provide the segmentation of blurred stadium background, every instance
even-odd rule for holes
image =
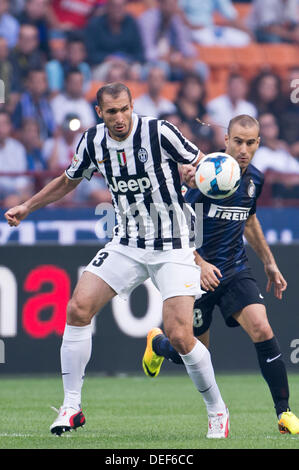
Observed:
[[[136,112],[167,118],[206,153],[223,148],[223,136],[229,119],[237,114],[247,113],[257,117],[261,124],[261,145],[253,163],[265,173],[265,185],[257,212],[266,235],[289,286],[282,303],[265,293],[270,321],[281,343],[289,372],[298,372],[299,352],[298,283],[299,233],[299,1],[261,0],[244,2],[193,0],[71,0],[0,0],[0,213],[0,303],[1,373],[57,373],[59,369],[59,349],[65,321],[65,308],[82,268],[105,241],[105,217],[98,204],[111,202],[101,176],[94,176],[90,184],[81,183],[75,193],[60,202],[33,214],[17,228],[10,228],[3,217],[5,210],[28,197],[67,167],[74,153],[81,132],[99,121],[94,110],[95,92],[102,84],[112,81],[124,81],[132,89]],[[161,324],[161,303],[158,293],[149,282],[135,291],[126,305],[116,298],[94,321],[94,352],[88,371],[106,373],[141,373],[141,360],[148,328]],[[240,330],[229,330],[215,313],[211,346],[216,372],[258,371],[252,344]],[[247,250],[263,293],[266,283],[263,267],[252,252]],[[164,369],[176,373],[181,369],[168,363]],[[206,125],[201,125],[195,120],[198,116]]]

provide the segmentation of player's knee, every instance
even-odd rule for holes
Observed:
[[[265,341],[269,339],[273,336],[273,332],[267,320],[261,320],[257,321],[252,324],[251,329],[250,335],[253,341],[256,342],[260,342]]]
[[[193,335],[187,335],[183,328],[178,328],[180,329],[173,328],[168,331],[167,336],[168,337],[171,344],[180,354],[187,354],[190,350],[190,345],[194,340],[194,339]]]
[[[67,308],[67,323],[74,326],[79,326],[86,325],[90,323],[91,317],[90,312],[77,300],[73,298],[69,301]]]

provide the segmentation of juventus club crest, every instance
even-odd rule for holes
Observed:
[[[120,149],[122,150],[117,150],[117,156],[118,162],[120,166],[125,166],[127,162],[126,154],[124,149]]]
[[[142,147],[141,147],[138,152],[138,158],[141,163],[145,163],[148,159],[148,153],[146,149]]]

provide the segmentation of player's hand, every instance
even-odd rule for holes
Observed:
[[[200,264],[201,270],[201,287],[206,291],[213,291],[213,293],[220,283],[220,279],[218,279],[222,277],[221,271],[215,266],[214,265],[203,260]]]
[[[189,164],[191,165],[182,165],[181,168],[181,173],[183,182],[184,182],[191,188],[196,188],[195,177],[196,168],[193,165]]]
[[[23,204],[16,206],[8,210],[4,215],[7,221],[10,226],[18,226],[22,220],[26,218],[28,216],[29,212],[28,208]]]
[[[281,300],[283,291],[285,291],[287,287],[287,283],[286,281],[275,264],[268,264],[270,265],[265,265],[265,270],[268,280],[266,290],[269,293],[273,284],[274,289],[274,293],[275,297]]]

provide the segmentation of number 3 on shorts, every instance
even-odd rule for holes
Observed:
[[[101,266],[104,260],[108,257],[109,253],[105,252],[100,252],[102,253],[99,253],[98,257],[93,261],[92,265],[97,267]]]

